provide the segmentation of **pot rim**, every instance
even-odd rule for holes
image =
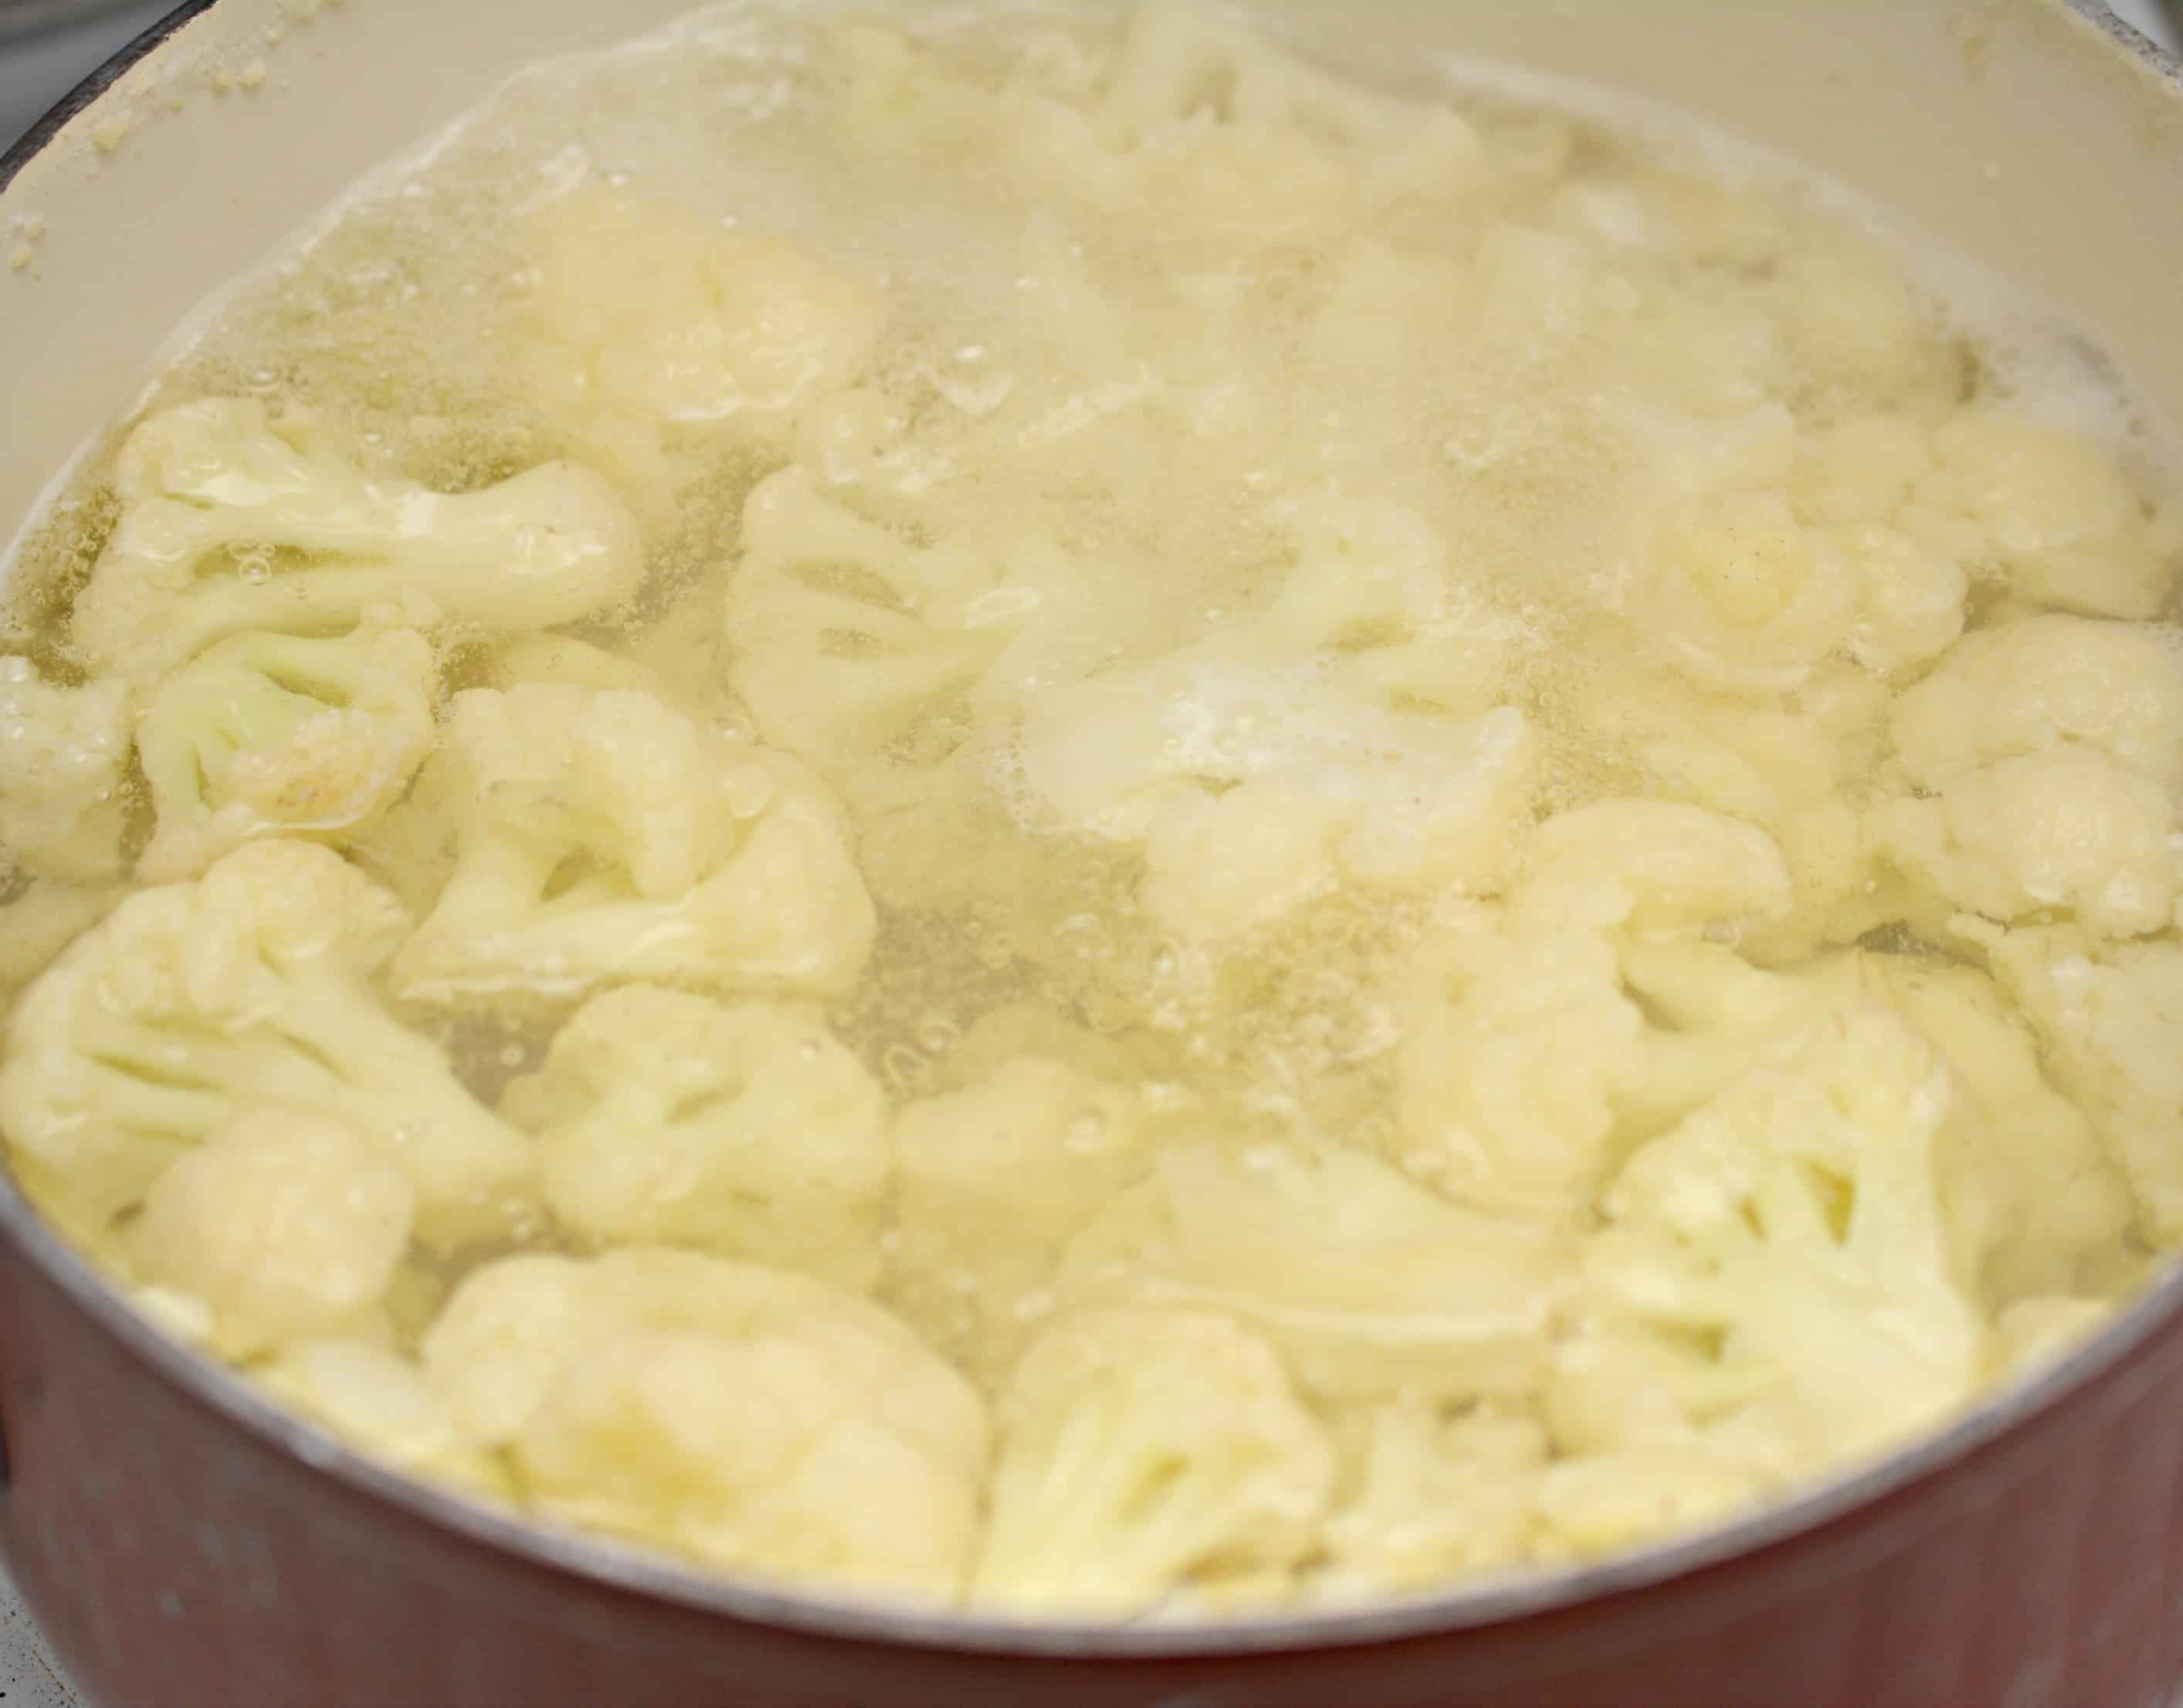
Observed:
[[[31,1206],[0,1155],[0,1236],[97,1326],[180,1394],[369,1501],[534,1566],[692,1611],[814,1637],[945,1652],[1091,1661],[1241,1657],[1368,1646],[1495,1627],[1633,1594],[1781,1549],[1932,1480],[1980,1450],[2019,1434],[2128,1360],[2183,1317],[2183,1262],[2174,1262],[2095,1337],[1902,1450],[1814,1484],[1730,1522],[1571,1567],[1512,1573],[1474,1586],[1351,1610],[1280,1612],[1194,1625],[1008,1620],[786,1588],[676,1563],[672,1556],[531,1522],[389,1469],[266,1398],[239,1375],[158,1330]],[[0,157],[0,191],[128,71],[218,1],[184,0],[96,68]],[[2062,2],[2181,96],[2183,63],[2119,19],[2102,0]]]

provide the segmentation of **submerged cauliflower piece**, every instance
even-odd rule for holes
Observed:
[[[404,999],[442,1006],[508,995],[568,997],[614,981],[652,981],[719,990],[825,995],[844,989],[861,971],[875,933],[874,909],[851,855],[843,817],[825,790],[788,756],[714,735],[651,694],[530,683],[508,691],[467,690],[453,700],[442,754],[455,801],[457,862],[436,907],[394,961],[392,980]]]
[[[338,1334],[384,1296],[407,1246],[415,1209],[415,1191],[408,1175],[380,1148],[334,1120],[267,1108],[245,1116],[227,1131],[178,1157],[151,1185],[126,1238],[138,1279],[201,1301],[210,1315],[212,1344],[226,1356],[247,1356],[286,1342]]]
[[[1645,1026],[1643,1012],[1625,991],[1614,946],[1588,933],[1459,933],[1411,973],[1401,1006],[1403,1040],[1397,1059],[1396,1113],[1405,1167],[1460,1200],[1506,1213],[1555,1214],[1589,1192],[1605,1162],[1606,1143],[1616,1123],[1615,1095],[1638,1072]]]
[[[1526,843],[1510,913],[1519,924],[1594,931],[1618,929],[1644,938],[1767,920],[1786,912],[1791,899],[1791,878],[1779,848],[1764,831],[1738,820],[1676,802],[1616,798],[1560,813],[1540,827]]]
[[[743,509],[741,558],[730,584],[724,622],[730,680],[766,739],[799,754],[852,795],[867,793],[888,767],[926,774],[966,740],[974,702],[1007,699],[1010,685],[1035,679],[1079,652],[1096,659],[1103,624],[1091,572],[1036,541],[1010,539],[1004,559],[952,538],[929,546],[911,543],[916,529],[898,518],[877,519],[854,507],[850,489],[830,489],[808,469],[794,465],[758,484]]]
[[[1446,552],[1429,526],[1399,506],[1322,498],[1280,513],[1298,556],[1280,594],[1261,615],[1140,666],[1114,670],[1031,696],[1018,752],[1023,779],[1056,826],[1143,844],[1148,866],[1141,899],[1156,920],[1175,931],[1219,940],[1276,918],[1343,877],[1368,883],[1495,891],[1504,882],[1536,781],[1536,743],[1521,712],[1494,703],[1523,635],[1512,622],[1466,607],[1452,591]]]
[[[1169,230],[1253,246],[1325,242],[1369,212],[1415,198],[1459,199],[1476,185],[1483,159],[1475,130],[1447,104],[1391,96],[1329,74],[1214,6],[1183,0],[1136,6],[1116,47],[1090,55],[1073,39],[1053,36],[997,82],[894,31],[861,27],[843,37],[852,76],[846,113],[851,135],[870,157],[1003,175],[1030,193],[1057,196]]]
[[[2183,949],[2167,938],[2115,944],[2071,926],[2003,928],[1964,918],[1957,922],[1959,936],[1987,956],[1997,981],[2021,1006],[2036,1029],[2055,1079],[2086,1112],[2127,1176],[2136,1200],[2138,1227],[2148,1239],[2164,1246],[2183,1236],[2183,1156],[2174,1140],[2174,1112],[2183,1106],[2183,1054],[2174,1045],[2183,1031]]]
[[[1218,1603],[1223,1581],[1287,1572],[1313,1550],[1331,1489],[1335,1456],[1323,1428],[1297,1396],[1275,1348],[1222,1315],[1133,1309],[1075,1314],[1041,1333],[1014,1368],[997,1405],[998,1447],[990,1498],[991,1515],[970,1589],[981,1603],[1017,1613],[1114,1616],[1144,1611],[1179,1593]]]
[[[1926,530],[1953,544],[1975,570],[1998,577],[2011,591],[2041,604],[2093,617],[2143,618],[2157,615],[2173,586],[2183,541],[2156,518],[2109,452],[2088,439],[2001,409],[1967,408],[1932,435],[1933,467],[1916,483],[1914,498],[1927,512]]]
[[[1414,1400],[1397,1400],[1374,1408],[1355,1420],[1362,1438],[1352,1486],[1328,1519],[1325,1533],[1326,1561],[1311,1586],[1321,1598],[1344,1601],[1420,1593],[1456,1578],[1503,1569],[1526,1558],[1537,1541],[1540,1478],[1550,1452],[1547,1434],[1536,1420],[1521,1413],[1480,1406],[1453,1413]]]
[[[1902,692],[1889,714],[1893,758],[1909,784],[1933,790],[1986,768],[2061,748],[2107,759],[2122,769],[2175,790],[2183,788],[2183,646],[2175,634],[2152,627],[2054,613],[2024,618],[1968,636],[1949,652],[1929,676]]]
[[[103,678],[72,688],[47,684],[28,657],[0,657],[0,856],[8,866],[62,884],[91,884],[118,875],[122,867],[121,845],[128,816],[124,786],[128,756],[128,696],[125,684]]]
[[[691,994],[639,984],[603,993],[589,1001],[557,1034],[540,1071],[510,1083],[499,1106],[503,1116],[536,1135],[545,1201],[565,1226],[602,1245],[625,1242],[680,1245],[810,1273],[857,1291],[876,1279],[881,1197],[889,1176],[885,1098],[875,1081],[808,1005],[755,1001],[725,1005]]]
[[[1608,1223],[1586,1254],[1588,1326],[1566,1358],[1563,1416],[1583,1412],[1584,1447],[1611,1449],[1655,1435],[1696,1443],[1770,1477],[1802,1473],[1879,1449],[1943,1417],[1969,1397],[1984,1367],[1986,1323],[1956,1276],[1936,1162],[1939,1136],[1959,1094],[1945,1062],[1886,1007],[1869,1004],[1838,1012],[1632,1158],[1603,1201]],[[1592,1384],[1603,1360],[1621,1360],[1628,1378]],[[1583,1350],[1594,1336],[1610,1349]]]
[[[2171,638],[2144,626],[2052,614],[2026,618],[1968,637],[1894,704],[1890,719],[1893,768],[1902,794],[1875,807],[1868,824],[1872,846],[1899,871],[1950,906],[2004,923],[2064,917],[2097,935],[2127,938],[2157,932],[2173,921],[2183,879],[2174,792],[2183,785],[2183,656]]]
[[[1771,835],[1786,865],[1791,887],[1787,912],[1739,927],[1739,938],[1772,965],[1792,962],[1817,948],[1847,944],[1901,914],[1904,900],[1869,843],[1862,794],[1880,762],[1888,699],[1884,685],[1846,667],[1823,668],[1797,695],[1773,702],[1753,701],[1695,685],[1665,670],[1634,668],[1628,662],[1588,664],[1575,690],[1575,727],[1627,780],[1628,792],[1684,803],[1745,821]]]
[[[2095,934],[2125,937],[2155,932],[2173,921],[2183,873],[2175,802],[2166,785],[2125,770],[2086,749],[2061,749],[2005,759],[1947,782],[1930,796],[1886,801],[1875,811],[1875,844],[1902,870],[1958,907],[1997,920],[2015,922],[2037,915],[2067,914]]]
[[[1048,1055],[1013,1055],[957,1091],[911,1103],[897,1115],[893,1126],[895,1244],[888,1265],[888,1297],[931,1341],[984,1380],[1005,1367],[1055,1305],[1050,1284],[1066,1245],[1117,1193],[1145,1179],[1151,1167],[1156,1117],[1147,1093]]]
[[[626,507],[599,476],[574,463],[547,463],[474,493],[443,495],[408,480],[369,476],[295,419],[275,421],[258,399],[209,398],[169,408],[140,424],[123,446],[114,473],[121,518],[74,607],[72,641],[90,668],[141,683],[154,680],[225,637],[253,630],[302,636],[348,633],[370,614],[396,609],[411,624],[443,620],[464,629],[500,633],[553,627],[622,602],[636,591],[644,565],[636,526]]]
[[[410,1361],[369,1341],[330,1337],[284,1348],[278,1359],[250,1372],[271,1396],[356,1449],[397,1471],[487,1501],[507,1502],[514,1494],[503,1465],[464,1432],[446,1402]]]
[[[958,1593],[975,1547],[988,1437],[984,1407],[970,1388],[885,1311],[804,1276],[692,1254],[630,1247],[584,1263],[550,1256],[512,1258],[477,1271],[460,1286],[424,1340],[425,1369],[475,1441],[507,1447],[530,1506],[542,1515],[665,1546],[714,1564],[775,1577],[946,1600]]]
[[[634,197],[592,184],[554,198],[533,216],[526,330],[514,353],[515,373],[526,392],[593,460],[645,502],[671,501],[694,435],[731,426],[745,435],[780,436],[815,399],[853,380],[884,324],[881,300],[871,289],[780,237],[747,232],[672,202]]]
[[[2031,1027],[1992,980],[1975,968],[1926,957],[1872,956],[1863,958],[1863,969],[1902,1016],[1950,1063],[1963,1091],[1939,1135],[1935,1158],[1959,1274],[1976,1281],[1977,1295],[1990,1308],[2004,1309],[2026,1299],[2086,1293],[2112,1296],[2121,1292],[2131,1262],[2130,1186],[2081,1110],[2051,1084]]]
[[[1636,546],[1636,580],[1625,602],[1626,614],[1665,663],[1702,685],[1741,693],[1776,693],[1797,688],[1829,657],[1845,646],[1859,618],[1859,585],[1851,562],[1834,543],[1801,525],[1779,492],[1741,492],[1679,501],[1649,519]]]
[[[1404,968],[1395,1005],[1402,1038],[1394,1057],[1396,1151],[1405,1169],[1457,1199],[1501,1214],[1555,1217],[1587,1203],[1618,1151],[1668,1128],[1732,1082],[1780,1040],[1841,998],[1849,966],[1825,960],[1790,973],[1754,968],[1727,946],[1700,940],[1640,941],[1567,928],[1542,929],[1518,921],[1502,928],[1459,931],[1429,946]]]
[[[35,1162],[88,1213],[103,1220],[133,1206],[171,1163],[258,1109],[277,1108],[350,1125],[406,1175],[415,1191],[420,1233],[441,1241],[504,1230],[528,1189],[532,1165],[525,1140],[471,1099],[435,1044],[403,1027],[379,1005],[371,981],[409,927],[394,899],[331,851],[308,843],[265,840],[228,854],[197,882],[139,890],[75,942],[27,991],[12,1015],[0,1081],[0,1123],[18,1155]]]
[[[1791,903],[1790,873],[1773,840],[1753,825],[1680,802],[1612,798],[1549,818],[1525,842],[1521,869],[1501,917],[1428,940],[1403,970],[1396,999],[1401,1041],[1395,1058],[1397,1142],[1403,1165],[1455,1197],[1507,1215],[1558,1216],[1587,1201],[1613,1155],[1612,1140],[1647,1137],[1674,1123],[1745,1070],[1771,1043],[1830,998],[1836,970],[1824,961],[1791,974],[1759,971],[1716,937],[1780,918]]]
[[[308,638],[253,631],[219,642],[153,688],[137,715],[135,740],[157,812],[155,835],[138,862],[139,878],[155,882],[197,876],[222,854],[258,836],[302,835],[336,840],[364,826],[400,796],[431,747],[438,661],[432,644],[414,629],[364,629],[347,636]]]
[[[1163,1306],[1228,1313],[1275,1342],[1306,1388],[1331,1400],[1371,1399],[1404,1390],[1451,1398],[1521,1389],[1539,1373],[1569,1256],[1551,1230],[1468,1211],[1443,1201],[1375,1158],[1352,1150],[1203,1140],[1169,1145],[1158,1156],[1152,1180],[1115,1200],[1070,1245],[1057,1288],[1062,1301]]]

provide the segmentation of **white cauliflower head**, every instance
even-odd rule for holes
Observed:
[[[1047,1055],[1011,1056],[960,1090],[910,1103],[893,1125],[895,1237],[888,1267],[888,1297],[937,1345],[982,1377],[1008,1362],[1053,1306],[1052,1278],[1066,1245],[1115,1194],[1141,1181],[1150,1168],[1155,1124],[1148,1098],[1137,1090]]]
[[[2183,1029],[2183,948],[2166,939],[2111,944],[2071,926],[2008,928],[1964,918],[1957,922],[1959,935],[1986,955],[1999,983],[2023,1007],[2040,1036],[2056,1080],[2088,1114],[2103,1142],[2130,1180],[2140,1230],[2154,1243],[2165,1245],[2183,1234],[2183,1151],[2175,1144],[2175,1112],[2183,1106],[2183,1053],[2174,1047]]]
[[[1934,467],[1918,481],[1914,494],[1926,533],[1952,545],[1975,571],[2000,579],[2010,591],[2037,603],[2094,617],[2144,618],[2157,615],[2175,582],[2179,542],[2157,526],[2147,501],[2133,488],[2111,453],[2087,438],[2002,410],[1979,408],[1962,411],[1933,434]]]
[[[541,1182],[547,1205],[564,1225],[593,1241],[675,1244],[804,1272],[860,1291],[876,1278],[880,1199],[889,1176],[885,1097],[873,1078],[808,1005],[753,1001],[726,1006],[692,994],[638,984],[602,993],[587,1002],[556,1035],[541,1069],[509,1084],[499,1106],[503,1117],[536,1135]]]
[[[885,763],[929,764],[952,753],[966,737],[969,698],[988,679],[1002,682],[1018,674],[1008,663],[1012,646],[1039,651],[1064,614],[1037,549],[1020,541],[1006,568],[961,543],[916,546],[901,531],[851,508],[849,492],[826,490],[809,470],[793,466],[760,483],[743,511],[741,557],[730,585],[724,623],[730,679],[766,739],[800,754],[844,787]]]
[[[1449,940],[1405,993],[1395,1097],[1403,1160],[1411,1170],[1459,1199],[1507,1213],[1556,1213],[1587,1195],[1606,1159],[1606,1143],[1615,1124],[1614,1095],[1636,1073],[1645,1023],[1640,1006],[1624,992],[1615,947],[1596,934],[1482,931],[1462,933]]]
[[[2152,627],[2052,613],[2030,617],[1967,636],[1925,679],[1904,690],[1891,709],[1890,729],[1896,762],[1912,786],[1931,790],[1988,766],[2064,746],[2082,749],[2173,790],[2183,788],[2183,648],[2174,635]]]
[[[1441,541],[1419,518],[1399,507],[1323,496],[1281,507],[1275,518],[1297,557],[1277,597],[1259,616],[1145,663],[1031,696],[1014,757],[1032,800],[1053,825],[1145,845],[1144,902],[1159,923],[1195,937],[1228,938],[1286,913],[1342,875],[1367,883],[1494,891],[1504,880],[1536,779],[1537,743],[1522,713],[1495,702],[1523,640],[1520,626],[1457,598]]]
[[[1617,1317],[1686,1338],[1668,1379],[1691,1426],[1708,1425],[1771,1469],[1807,1467],[1878,1448],[1943,1416],[1969,1396],[1983,1364],[1986,1323],[1956,1277],[1936,1159],[1938,1136],[1959,1092],[1938,1054],[1883,1006],[1850,1006],[1819,1023],[1797,1048],[1759,1066],[1675,1129],[1636,1152],[1603,1201],[1609,1223],[1586,1255],[1589,1299],[1612,1333]],[[1737,1399],[1760,1408],[1740,1421],[1721,1415]]]
[[[1862,957],[1865,973],[1955,1071],[1963,1092],[1940,1135],[1936,1161],[1959,1273],[1975,1280],[1981,1301],[2003,1308],[2024,1298],[2090,1292],[2118,1294],[2132,1259],[2130,1234],[2133,1207],[2128,1184],[2082,1111],[2050,1084],[2034,1033],[1991,979],[1974,968],[1925,957],[1876,955]]]
[[[1453,932],[1405,967],[1395,1004],[1403,1038],[1395,1057],[1396,1151],[1406,1169],[1460,1201],[1507,1215],[1562,1217],[1589,1203],[1606,1168],[1630,1143],[1658,1134],[1709,1100],[1779,1042],[1840,997],[1847,963],[1824,960],[1791,973],[1760,970],[1725,945],[1686,938],[1646,940],[1527,927]]]
[[[1634,798],[1604,801],[1557,815],[1542,824],[1526,843],[1511,907],[1512,918],[1524,925],[1596,931],[1619,929],[1641,937],[1768,921],[1786,913],[1791,901],[1791,874],[1773,838],[1753,825],[1682,803]]]
[[[1061,1300],[1183,1307],[1229,1313],[1276,1344],[1308,1389],[1332,1400],[1375,1398],[1404,1390],[1455,1399],[1520,1389],[1537,1375],[1567,1257],[1550,1229],[1478,1214],[1443,1201],[1390,1167],[1358,1151],[1264,1142],[1172,1144],[1158,1156],[1152,1181],[1115,1201],[1072,1243],[1058,1283]]]
[[[103,678],[72,688],[43,681],[30,658],[11,656],[0,659],[0,855],[9,866],[58,882],[86,884],[118,875],[128,812],[124,779],[128,760],[129,697],[125,683]]]
[[[364,629],[349,635],[314,638],[252,631],[217,643],[153,688],[136,717],[136,745],[157,811],[156,832],[138,862],[139,878],[156,883],[197,875],[220,855],[256,836],[297,835],[336,839],[362,827],[399,796],[432,746],[438,662],[433,645],[414,629]]]
[[[2114,764],[2093,750],[2066,747],[2007,759],[1952,779],[1929,796],[1888,801],[1875,807],[1870,824],[1875,844],[1897,868],[1958,907],[2002,922],[2055,915],[2070,917],[2096,934],[2129,937],[2156,932],[2174,921],[2183,870],[2175,801],[2167,785]]]
[[[630,597],[643,573],[642,547],[630,513],[599,476],[571,463],[545,464],[477,492],[447,496],[407,480],[369,476],[298,424],[272,421],[258,400],[211,398],[166,409],[140,424],[123,446],[114,473],[121,518],[74,607],[72,640],[89,666],[140,682],[155,679],[224,637],[254,629],[298,635],[347,633],[368,614],[394,607],[415,622],[439,619],[488,633],[537,629],[572,621]]]
[[[1482,157],[1475,131],[1449,105],[1365,91],[1259,37],[1219,8],[1186,0],[1136,7],[1114,50],[1087,55],[1077,42],[1057,36],[998,80],[895,31],[869,27],[844,33],[851,73],[845,121],[864,152],[878,158],[1001,169],[1028,191],[1103,208],[1159,230],[1257,246],[1330,241],[1368,212],[1409,197],[1471,187]]]
[[[1741,693],[1775,693],[1797,688],[1830,656],[1844,648],[1860,618],[1861,584],[1858,568],[1829,538],[1802,526],[1778,492],[1731,492],[1677,500],[1647,518],[1632,547],[1632,581],[1623,595],[1625,614],[1664,663],[1703,685]]]
[[[529,683],[508,691],[468,690],[453,701],[442,755],[457,801],[457,865],[432,912],[395,960],[392,981],[404,998],[441,1006],[501,995],[570,996],[613,981],[649,981],[725,990],[830,995],[860,973],[875,933],[875,911],[852,858],[843,817],[825,790],[791,758],[710,734],[651,694]]]
[[[251,1112],[198,1148],[182,1153],[151,1185],[126,1238],[138,1280],[198,1300],[211,1314],[213,1345],[229,1357],[247,1356],[285,1342],[340,1334],[384,1296],[408,1245],[417,1197],[410,1179],[385,1151],[333,1119],[266,1108]]]
[[[1298,1398],[1275,1348],[1223,1316],[1193,1312],[1095,1311],[1069,1317],[1040,1334],[1015,1367],[998,1401],[999,1445],[990,1498],[991,1516],[971,1589],[982,1603],[1012,1611],[1111,1616],[1142,1612],[1178,1592],[1218,1595],[1220,1578],[1291,1569],[1312,1550],[1331,1489],[1334,1454],[1325,1432]]]
[[[513,356],[521,387],[585,452],[645,502],[665,502],[694,466],[692,438],[728,428],[745,435],[778,436],[819,396],[849,382],[864,363],[883,325],[882,302],[872,290],[781,238],[738,230],[675,202],[638,199],[591,184],[549,201],[532,216],[526,323]]]
[[[582,1264],[561,1258],[517,1257],[478,1270],[459,1287],[423,1345],[427,1372],[477,1440],[506,1444],[530,1506],[542,1514],[669,1547],[720,1567],[924,1597],[953,1599],[972,1559],[988,1446],[985,1409],[970,1387],[883,1310],[804,1276],[689,1253],[628,1248]]]
[[[408,1030],[379,1006],[371,982],[409,926],[391,896],[328,850],[298,841],[260,841],[227,855],[196,883],[139,890],[69,947],[27,991],[12,1017],[0,1081],[0,1123],[12,1145],[106,1217],[130,1207],[180,1154],[220,1134],[255,1109],[276,1108],[349,1124],[406,1173],[416,1192],[420,1232],[436,1239],[505,1229],[527,1190],[532,1167],[526,1141],[472,1100],[434,1042]]]

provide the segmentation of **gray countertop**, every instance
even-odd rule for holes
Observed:
[[[0,147],[11,141],[91,68],[166,9],[162,4],[105,10],[79,26],[16,42],[0,40]],[[7,1574],[4,1559],[0,1559],[0,1703],[6,1708],[84,1708],[84,1705],[47,1655]],[[2175,37],[2164,30],[2159,0],[2111,0],[2114,10],[2152,36],[2175,45]]]

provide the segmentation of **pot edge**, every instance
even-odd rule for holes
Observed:
[[[1169,1627],[1082,1622],[1016,1622],[790,1590],[675,1564],[669,1556],[530,1523],[390,1470],[262,1397],[244,1378],[164,1334],[134,1309],[26,1201],[0,1157],[0,1239],[14,1246],[92,1321],[175,1390],[277,1450],[403,1516],[544,1567],[697,1611],[819,1637],[947,1652],[1104,1661],[1236,1656],[1364,1647],[1504,1624],[1627,1594],[1764,1554],[1842,1521],[2019,1432],[2137,1351],[2183,1313],[2183,1260],[2175,1262],[2093,1339],[1903,1450],[1825,1481],[1735,1522],[1569,1569],[1543,1571],[1355,1611],[1313,1612]],[[0,191],[135,67],[218,2],[182,0],[85,77],[0,156]],[[2183,61],[2139,32],[2099,0],[2058,1],[2175,94],[2183,97]]]

